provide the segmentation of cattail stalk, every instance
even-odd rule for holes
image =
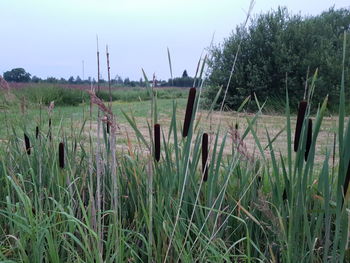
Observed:
[[[304,120],[307,107],[307,102],[304,100],[300,102],[298,110],[297,120],[295,133],[294,146],[294,151],[297,152],[298,150],[300,138],[302,128]]]
[[[208,178],[208,143],[208,134],[206,133],[204,133],[202,137],[202,167],[203,181],[206,182]]]
[[[109,97],[110,101],[109,102],[109,107],[111,110],[112,104],[112,96],[111,89],[110,72],[110,63],[109,56],[108,45],[106,45],[106,53],[107,65],[108,81]]]
[[[30,141],[28,136],[24,133],[25,146],[27,154],[29,155],[31,154]]]
[[[160,142],[161,138],[160,133],[160,126],[159,124],[155,124],[154,127],[154,146],[155,144],[154,151],[154,157],[157,162],[159,162],[160,158],[160,153],[161,147]]]
[[[59,167],[63,169],[65,165],[64,160],[64,143],[62,142],[60,143],[59,144]]]
[[[307,161],[309,154],[311,146],[312,140],[312,119],[309,119],[308,122],[307,139],[306,144],[305,157],[305,161]]]
[[[196,95],[196,88],[191,88],[189,91],[188,99],[186,108],[184,124],[183,129],[183,137],[187,137],[191,122],[194,105],[194,103]]]

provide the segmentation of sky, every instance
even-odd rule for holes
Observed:
[[[181,76],[185,68],[190,76],[194,75],[198,61],[202,53],[206,51],[212,40],[215,45],[223,42],[239,24],[244,23],[251,0],[54,0],[0,0],[0,74],[13,68],[21,67],[31,74],[44,78],[52,76],[57,78],[75,76],[83,77],[83,63],[85,79],[89,76],[97,79],[96,50],[96,35],[99,40],[101,75],[107,80],[107,71],[105,49],[108,44],[110,55],[111,77],[119,76],[139,80],[142,76],[142,67],[150,79],[154,72],[158,79],[169,79],[170,75],[167,48],[169,48],[174,76]],[[350,8],[350,2],[346,0],[256,0],[252,13],[254,15],[285,5],[292,14],[317,15],[333,6]]]

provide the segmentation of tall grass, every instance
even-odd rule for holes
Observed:
[[[137,142],[128,140],[127,151],[116,151],[116,118],[110,110],[98,97],[91,93],[91,102],[107,115],[110,126],[109,134],[102,126],[99,141],[85,126],[86,118],[80,129],[59,126],[58,130],[52,130],[52,141],[46,135],[50,130],[46,118],[41,119],[39,136],[33,131],[14,127],[7,141],[1,142],[0,154],[0,260],[10,262],[263,262],[344,262],[348,260],[349,215],[348,202],[345,197],[349,183],[350,137],[350,121],[345,125],[345,85],[343,76],[341,85],[338,126],[336,146],[339,151],[339,160],[334,170],[329,167],[333,147],[327,149],[321,168],[315,163],[315,151],[327,105],[327,97],[319,107],[316,116],[309,116],[313,92],[318,92],[313,83],[309,90],[308,101],[296,129],[292,128],[288,88],[286,86],[285,123],[288,144],[284,152],[277,151],[274,146],[275,137],[266,129],[268,144],[266,152],[257,134],[257,123],[264,107],[256,100],[258,111],[253,115],[246,115],[247,128],[239,130],[236,126],[235,138],[231,138],[230,131],[218,126],[213,134],[203,129],[199,122],[207,122],[211,118],[199,117],[201,86],[190,92],[189,107],[193,110],[177,120],[178,107],[174,99],[172,117],[168,129],[160,129],[156,93],[151,86],[146,90],[152,105],[150,117],[146,119],[149,129],[149,137],[145,136],[138,127],[134,117],[124,112],[125,117],[136,135]],[[247,158],[239,148],[249,134],[253,136],[258,154]],[[31,155],[27,154],[28,148],[27,139],[22,140],[24,131],[30,143]],[[198,85],[203,85],[201,72],[198,77]],[[293,134],[298,142],[294,153]],[[245,100],[239,110],[244,110]],[[312,131],[309,124],[312,117]]]

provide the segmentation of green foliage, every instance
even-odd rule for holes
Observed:
[[[69,105],[74,106],[78,105],[84,101],[88,101],[89,99],[87,93],[83,91],[78,89],[64,88],[59,86],[44,84],[36,85],[29,86],[26,88],[13,89],[13,93],[19,98],[23,98],[28,101],[32,103],[37,104],[41,103],[45,105],[49,105],[51,101],[55,101],[55,105],[65,106]]]
[[[124,101],[128,102],[132,101],[136,101],[151,100],[147,89],[143,88],[129,88],[127,89],[120,89],[112,90],[112,101]],[[154,89],[157,95],[157,98],[162,99],[168,99],[183,98],[187,96],[187,89],[175,88],[164,88],[160,89]],[[105,101],[109,101],[110,99],[109,95],[109,91],[105,90],[100,90],[96,95],[100,98]]]
[[[287,80],[291,104],[296,104],[304,95],[306,82],[310,87],[311,77],[318,69],[318,78],[316,83],[317,91],[314,97],[314,106],[320,104],[325,96],[329,94],[329,109],[336,110],[339,97],[339,77],[341,73],[342,62],[342,46],[343,32],[349,30],[350,24],[350,9],[330,10],[314,17],[303,17],[289,14],[286,8],[279,8],[278,10],[256,16],[252,19],[249,28],[238,27],[223,44],[215,47],[211,50],[210,73],[209,81],[212,86],[221,86],[226,87],[235,55],[240,46],[239,55],[228,91],[227,106],[235,109],[248,95],[253,99],[255,93],[260,100],[283,100],[285,92],[286,78]],[[216,95],[216,88],[207,90],[206,94],[207,100]],[[344,69],[349,72],[350,61],[348,59]],[[350,74],[346,74],[346,81],[350,79]],[[217,101],[220,105],[223,97]]]
[[[11,82],[29,82],[31,78],[29,77],[32,76],[28,73],[22,68],[15,68],[9,71],[4,72],[3,76],[6,81]]]

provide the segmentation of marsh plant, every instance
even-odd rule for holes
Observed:
[[[209,123],[213,111],[201,112],[200,103],[203,84],[204,59],[196,77],[196,86],[189,90],[188,103],[183,116],[178,120],[177,102],[173,101],[172,116],[168,129],[159,125],[160,113],[157,104],[157,94],[151,86],[147,87],[151,107],[148,119],[149,137],[142,133],[134,117],[126,112],[122,112],[136,136],[136,141],[127,140],[127,151],[119,151],[116,146],[117,117],[93,91],[89,91],[91,105],[99,108],[99,115],[83,120],[80,129],[64,127],[60,123],[55,130],[50,120],[55,110],[40,122],[40,133],[26,130],[23,142],[23,131],[15,126],[7,140],[1,142],[0,169],[0,260],[8,262],[342,262],[349,260],[349,211],[346,195],[350,179],[350,123],[345,117],[345,87],[343,71],[340,93],[337,139],[334,146],[338,151],[334,169],[330,166],[333,146],[327,150],[320,165],[316,164],[315,153],[318,137],[327,106],[327,97],[318,108],[316,115],[310,116],[313,93],[318,91],[313,82],[308,89],[306,100],[300,103],[296,127],[292,126],[287,84],[285,104],[285,127],[287,146],[283,151],[274,150],[275,137],[266,129],[268,144],[265,148],[257,136],[256,125],[262,113],[263,106],[256,100],[258,111],[253,115],[246,115],[246,128],[235,127],[235,131],[224,130],[219,122],[215,132],[209,131],[200,122]],[[254,157],[246,158],[239,149],[248,135],[254,136],[257,152]],[[87,121],[96,122],[101,132],[96,134],[85,126]],[[109,132],[100,124],[104,121],[109,124]],[[243,111],[247,99],[237,110]]]

